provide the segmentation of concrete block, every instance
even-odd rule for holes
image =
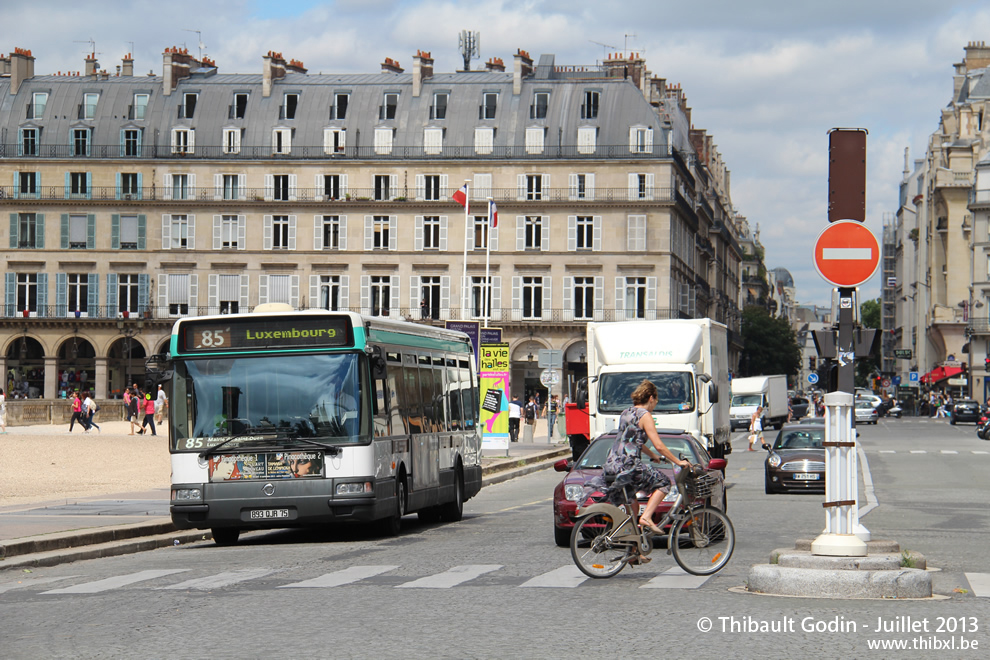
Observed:
[[[906,568],[891,570],[831,570],[799,568],[760,564],[751,567],[748,579],[748,590],[757,593],[818,598],[849,599],[869,599],[930,598],[932,594],[931,574],[923,570]]]

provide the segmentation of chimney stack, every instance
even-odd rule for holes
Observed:
[[[98,77],[99,72],[97,59],[95,53],[86,56],[85,61],[85,75],[88,76]]]
[[[610,54],[604,63],[607,77],[631,79],[636,87],[645,90],[645,82],[646,78],[645,61],[638,53],[630,53],[626,59],[621,53],[617,53],[614,57]]]
[[[500,58],[493,57],[488,60],[485,65],[486,71],[493,72],[505,72],[505,66],[503,60]]]
[[[412,93],[413,97],[420,97],[422,86],[422,82],[431,78],[433,74],[433,60],[430,52],[425,52],[418,50],[416,54],[413,58],[412,83]]]
[[[291,59],[285,66],[286,72],[291,73],[295,73],[306,74],[308,70],[304,66],[303,62],[293,59]]]
[[[129,52],[122,60],[122,64],[121,75],[128,77],[133,77],[133,67],[134,61],[132,56]]]
[[[513,96],[521,95],[523,78],[531,76],[533,72],[533,61],[527,52],[517,48],[517,52],[514,56],[513,94]]]
[[[387,56],[381,66],[383,72],[401,73],[405,70],[400,66],[398,61],[393,59]]]
[[[990,50],[983,41],[978,42],[969,42],[965,48],[965,63],[967,72],[977,69],[985,68],[990,66]]]
[[[22,82],[34,77],[34,67],[35,59],[32,55],[30,50],[23,49],[15,47],[14,52],[10,53],[9,59],[10,81],[10,94],[16,94]]]
[[[263,56],[263,97],[269,97],[271,94],[272,86],[275,80],[284,78],[286,71],[285,61],[280,53],[269,51],[267,55]]]
[[[188,55],[188,50],[173,47],[170,49],[166,49],[163,54],[163,94],[168,97],[182,78],[188,78],[191,74],[191,64],[195,63],[194,59]]]

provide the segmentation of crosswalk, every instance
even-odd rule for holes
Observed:
[[[973,455],[990,455],[990,451],[980,450],[972,450],[968,452],[961,452],[957,450],[944,450],[909,450],[902,452],[904,453],[914,455],[936,454],[945,455],[957,455],[961,453],[967,453]],[[888,455],[900,453],[896,450],[889,450],[875,450],[875,453]],[[867,448],[866,453],[874,453]]]
[[[54,586],[58,582],[68,582],[78,579],[78,575],[31,578],[0,584],[0,596],[15,590],[32,590],[44,596],[99,594],[127,588],[142,588],[171,591],[209,591],[243,584],[277,575],[280,569],[258,567],[234,570],[205,575],[195,575],[195,569],[151,569],[63,586]],[[356,565],[298,581],[287,581],[282,584],[265,583],[264,588],[291,589],[325,589],[360,584],[406,589],[447,589],[467,585],[484,576],[496,576],[507,567],[502,565],[470,564],[453,566],[437,573],[402,579],[393,574],[402,568],[397,565]],[[596,581],[586,576],[575,565],[566,565],[531,577],[501,576],[494,584],[523,588],[572,589]],[[660,572],[627,571],[622,575],[643,581],[637,588],[648,589],[698,589],[714,576],[693,576],[675,566]]]

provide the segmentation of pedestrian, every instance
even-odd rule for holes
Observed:
[[[7,434],[6,428],[7,424],[6,419],[6,406],[4,390],[0,387],[0,428],[3,434]]]
[[[68,432],[71,433],[75,423],[77,420],[84,429],[84,432],[88,430],[87,425],[82,410],[82,400],[77,389],[73,393],[72,404],[71,402],[72,415],[70,419],[70,427]]]
[[[144,418],[138,433],[143,434],[146,428],[150,423],[151,433],[152,436],[157,436],[154,417],[155,411],[155,403],[150,393],[146,393],[143,400],[144,408]]]
[[[544,408],[544,413],[547,419],[548,433],[548,442],[553,440],[554,429],[558,413],[559,404],[557,395],[552,395]]]
[[[420,306],[421,312],[421,319],[427,319],[429,315],[429,310],[426,299],[422,298]]]
[[[126,417],[130,424],[130,431],[129,435],[135,435],[135,431],[138,426],[138,392],[129,388],[125,388],[124,395],[125,408],[126,412]]]
[[[517,397],[510,401],[509,406],[509,434],[511,442],[518,442],[520,420],[522,409],[522,403]]]
[[[523,410],[523,416],[525,419],[526,427],[524,433],[525,440],[533,443],[535,431],[536,420],[539,413],[539,409],[535,395],[531,395]]]
[[[95,427],[99,433],[101,428],[93,421],[96,413],[99,409],[95,402],[91,397],[90,392],[86,391],[84,394],[83,408],[87,426],[86,432]]]
[[[755,451],[753,445],[759,441],[761,445],[763,440],[762,421],[762,406],[758,406],[756,410],[751,417],[751,423],[749,428],[750,434],[748,438],[749,442],[749,451]]]
[[[162,385],[159,383],[157,397],[155,404],[155,415],[157,424],[161,425],[168,408],[168,398],[163,389]]]

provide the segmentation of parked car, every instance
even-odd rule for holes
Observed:
[[[821,424],[788,424],[779,431],[772,445],[764,444],[764,448],[769,452],[765,463],[765,493],[771,494],[789,491],[809,491],[824,492],[825,486],[825,425]]]
[[[951,415],[950,424],[954,425],[958,422],[978,423],[983,411],[980,403],[974,400],[964,399],[960,399],[955,402]]]
[[[855,419],[857,423],[871,423],[876,425],[879,418],[879,414],[877,409],[872,402],[866,399],[858,399],[855,403]]]
[[[796,421],[801,419],[808,415],[810,406],[810,402],[807,398],[799,396],[793,396],[790,400],[792,414],[791,421]]]
[[[553,504],[554,538],[557,545],[563,547],[568,546],[576,512],[588,481],[602,474],[604,462],[616,436],[614,430],[600,436],[592,442],[576,462],[563,458],[554,464],[554,470],[568,473],[554,490]],[[660,438],[672,453],[701,466],[707,471],[715,473],[718,483],[709,501],[710,505],[726,511],[726,499],[723,471],[726,465],[725,459],[712,459],[703,446],[691,435],[675,430],[658,429]],[[655,512],[654,520],[657,524],[669,508],[677,495],[672,467],[667,461],[652,464],[659,468],[671,481],[671,490]],[[640,491],[637,495],[640,508],[645,506],[650,493]]]

